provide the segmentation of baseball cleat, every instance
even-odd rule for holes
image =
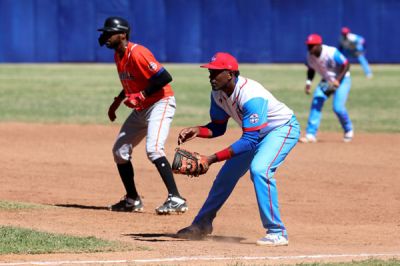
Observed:
[[[281,234],[267,234],[266,236],[260,239],[256,242],[257,245],[264,246],[286,246],[289,244],[288,237]]]
[[[299,139],[301,140],[298,140],[302,143],[316,143],[317,141],[316,137],[314,135],[310,134],[306,134],[305,137]]]
[[[111,211],[122,212],[142,212],[143,210],[143,204],[139,196],[135,200],[127,197],[128,196],[124,196],[119,202],[113,205],[109,206],[109,210]]]
[[[209,234],[211,234],[213,229],[211,225],[206,226],[194,224],[191,225],[182,229],[178,231],[176,236],[179,238],[191,240],[200,240],[204,238]]]
[[[343,141],[347,143],[347,142],[351,142],[354,136],[354,131],[352,130],[349,131],[344,134],[344,136]]]
[[[178,196],[175,196],[171,194],[169,194],[167,200],[160,206],[155,209],[156,213],[160,215],[176,213],[184,213],[188,211],[188,207],[186,203],[186,200]]]

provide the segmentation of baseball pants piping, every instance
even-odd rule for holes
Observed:
[[[276,187],[276,181],[273,177],[277,169],[283,162],[288,154],[298,141],[300,134],[300,126],[294,116],[290,121],[284,125],[274,129],[266,135],[263,139],[257,146],[256,150],[243,153],[236,156],[225,162],[214,181],[208,196],[203,206],[194,220],[192,224],[212,224],[212,220],[218,211],[229,197],[241,176],[242,176],[250,169],[251,178],[254,184],[261,219],[263,226],[268,233],[280,233],[286,235],[286,229],[281,220],[278,202],[278,193]]]

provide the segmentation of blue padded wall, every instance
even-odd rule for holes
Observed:
[[[304,62],[306,50],[304,42],[309,33],[319,33],[328,45],[337,45],[341,27],[348,26],[352,31],[365,37],[367,42],[367,58],[374,63],[400,63],[400,29],[400,1],[395,0],[231,0],[61,0],[0,0],[0,62],[111,62],[113,58],[112,52],[105,48],[99,47],[97,40],[99,34],[96,30],[101,27],[106,17],[116,15],[126,17],[132,25],[131,41],[146,45],[161,62],[206,62],[216,51],[227,51],[236,56],[240,62],[259,63],[276,63]]]

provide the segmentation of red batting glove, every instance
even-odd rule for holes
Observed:
[[[131,108],[136,109],[140,109],[143,102],[144,102],[145,98],[145,97],[142,92],[137,92],[139,93],[129,94],[127,98],[124,102],[125,105]]]

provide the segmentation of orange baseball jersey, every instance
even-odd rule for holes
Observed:
[[[148,87],[150,78],[159,72],[163,67],[155,58],[153,54],[145,47],[141,45],[129,42],[122,60],[115,52],[114,58],[116,63],[118,74],[126,96],[142,91]],[[170,85],[168,84],[162,88],[162,89],[147,97],[143,103],[143,108],[146,108],[163,98],[175,95]]]

